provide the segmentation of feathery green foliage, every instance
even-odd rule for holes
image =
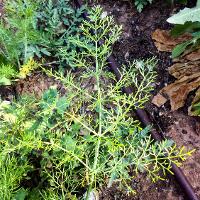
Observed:
[[[10,79],[14,77],[16,77],[17,73],[17,71],[14,66],[13,66],[9,64],[1,64],[0,67],[0,85],[10,85],[11,83]]]
[[[41,33],[35,28],[36,26],[35,19],[36,15],[37,4],[35,1],[29,0],[24,1],[20,0],[15,1],[11,0],[6,1],[4,6],[5,8],[5,16],[1,19],[0,30],[0,34],[1,54],[13,65],[17,64],[19,68],[21,62],[25,64],[31,55],[32,57],[31,45],[35,45],[43,42],[43,38]]]
[[[58,60],[59,55],[57,50],[58,48],[63,46],[67,46],[69,51],[73,48],[76,48],[74,47],[69,45],[68,41],[68,37],[72,35],[75,35],[79,33],[79,26],[83,19],[82,15],[85,10],[85,7],[78,8],[74,9],[71,5],[70,1],[68,0],[42,0],[39,5],[37,13],[37,29],[45,33],[46,35],[46,39],[45,43],[46,47],[47,48],[43,49],[46,53],[55,59]]]
[[[79,47],[80,51],[72,51],[70,62],[72,67],[80,70],[79,74],[69,71],[65,74],[45,70],[47,74],[62,82],[66,89],[66,95],[62,96],[53,88],[45,92],[41,100],[36,100],[30,97],[25,97],[13,104],[2,103],[0,107],[0,147],[2,155],[18,155],[19,162],[25,161],[30,164],[30,156],[34,161],[33,168],[29,169],[26,174],[32,174],[39,169],[40,173],[37,185],[33,188],[42,199],[78,199],[77,191],[88,190],[84,198],[87,199],[91,192],[106,184],[109,188],[114,183],[118,183],[122,187],[126,186],[128,192],[133,192],[128,183],[139,173],[146,172],[155,181],[163,178],[160,173],[171,172],[170,162],[174,162],[179,165],[188,156],[192,153],[177,149],[171,140],[166,140],[160,143],[154,143],[149,134],[149,127],[142,129],[138,121],[134,119],[131,112],[133,108],[142,107],[148,99],[149,93],[152,89],[151,83],[155,80],[154,68],[156,63],[155,59],[136,61],[128,66],[128,72],[124,68],[121,72],[121,78],[118,82],[111,73],[106,71],[107,59],[111,53],[113,43],[120,37],[121,27],[116,25],[112,17],[102,15],[101,7],[94,7],[89,13],[89,21],[84,21],[81,27],[81,34],[85,37],[84,41],[78,36],[70,37],[69,42]],[[133,85],[135,89],[133,95],[122,94],[121,89],[124,85]],[[67,47],[61,49],[62,57],[68,57]]]
[[[1,52],[10,62],[14,64],[17,60],[20,67],[20,63],[26,63],[31,57],[36,56],[40,58],[42,55],[49,56],[55,56],[55,50],[59,47],[67,44],[67,38],[71,33],[75,34],[79,31],[78,26],[82,19],[81,15],[83,10],[83,8],[75,10],[71,7],[68,0],[58,0],[54,1],[50,0],[46,1],[38,1],[28,0],[24,1],[20,0],[15,1],[11,0],[5,1],[5,13],[4,17],[1,21],[0,42],[3,47]]]
[[[3,155],[5,154],[0,154],[1,157],[0,162],[0,198],[4,200],[9,200],[14,199],[21,194],[21,196],[23,191],[25,194],[25,190],[19,189],[20,187],[20,182],[23,178],[28,168],[31,168],[26,164],[28,163],[19,163],[18,159],[15,157],[14,156],[10,157],[9,154]]]
[[[79,31],[79,23],[83,20],[82,15],[84,8],[76,9],[72,8],[71,4],[69,0],[49,0],[45,1],[33,0],[9,0],[4,2],[5,15],[1,18],[0,27],[0,54],[7,60],[9,64],[15,66],[18,71],[22,65],[26,64],[29,60],[33,58],[42,59],[43,56],[43,63],[44,61],[44,56],[47,61],[50,57],[54,59],[54,63],[60,64],[59,59],[59,55],[57,49],[63,46],[67,46],[69,51],[74,47],[69,46],[68,37],[72,34],[77,34]]]

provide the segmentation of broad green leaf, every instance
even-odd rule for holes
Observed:
[[[194,8],[186,8],[178,12],[178,13],[167,19],[167,23],[168,22],[172,24],[184,24],[184,23],[189,21],[194,22],[200,22],[200,6],[198,6]]]
[[[200,102],[197,103],[192,105],[192,107],[191,111],[194,116],[200,116]]]
[[[20,189],[15,195],[15,196],[13,200],[25,200],[26,197],[28,193],[25,189],[21,188],[23,189]]]
[[[200,22],[186,22],[186,23],[182,25],[181,23],[181,25],[179,24],[175,25],[173,29],[172,29],[170,33],[171,33],[172,36],[176,37],[181,35],[185,33],[192,33],[200,30]]]
[[[200,0],[197,0],[197,2],[196,7],[200,7]]]
[[[187,46],[190,46],[188,45],[192,44],[192,40],[188,40],[190,41],[187,41],[178,45],[173,49],[172,54],[172,58],[178,57],[180,55],[186,50]]]
[[[76,147],[76,141],[73,137],[72,139],[72,136],[65,134],[64,134],[62,139],[61,142],[61,143],[66,150],[69,151],[74,151]]]

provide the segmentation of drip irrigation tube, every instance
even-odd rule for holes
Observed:
[[[187,197],[188,200],[199,200],[199,199],[196,195],[193,188],[182,171],[178,166],[173,163],[171,163],[172,170],[177,181],[179,183]],[[142,109],[138,109],[135,111],[139,119],[145,127],[153,124],[148,115],[146,111]],[[108,60],[110,66],[117,78],[119,72],[115,61],[113,57],[111,56]],[[152,129],[150,133],[151,133],[153,139],[157,141],[161,141],[165,138],[154,129]],[[130,95],[132,92],[131,88],[123,88],[123,89],[125,93]],[[115,72],[118,71],[118,73]]]
[[[186,195],[188,200],[199,200],[199,199],[195,193],[193,188],[182,171],[178,166],[173,163],[171,163],[172,170],[177,181],[180,185],[182,187],[183,191]],[[139,119],[143,125],[144,126],[152,125],[153,124],[148,115],[146,111],[142,109],[137,109],[135,111]],[[118,80],[122,77],[121,76],[119,69],[113,56],[112,55],[108,58],[108,62],[111,69],[115,75]],[[164,139],[163,135],[159,134],[155,129],[152,129],[150,133],[151,133],[153,139],[157,141],[161,141]],[[130,87],[124,87],[123,90],[123,92],[129,95],[131,95],[133,91],[134,90]],[[75,0],[77,7],[81,7],[83,5],[82,0]],[[86,20],[87,18],[87,13],[84,13],[83,16]]]

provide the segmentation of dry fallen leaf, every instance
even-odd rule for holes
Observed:
[[[184,106],[186,100],[189,93],[194,90],[200,86],[200,73],[199,73],[189,76],[185,76],[179,80],[178,80],[171,84],[165,87],[160,92],[166,94],[169,98],[171,106],[171,110],[173,111],[178,109]]]
[[[196,90],[200,85],[200,49],[192,50],[191,49],[185,51],[181,56],[173,60],[174,64],[168,69],[169,73],[177,79],[175,82],[165,87],[153,98],[152,103],[159,107],[165,104],[167,100],[166,97],[170,100],[171,108],[172,111],[176,110],[184,106],[186,100],[190,92]],[[153,40],[155,45],[159,51],[164,51],[171,52],[174,47],[178,44],[191,39],[191,34],[185,34],[180,37],[176,38],[171,37],[169,31],[157,29],[152,35]],[[196,96],[193,101],[193,104],[200,101],[200,89],[196,94]],[[189,114],[193,114],[190,107],[189,110]]]
[[[185,56],[186,59],[190,61],[195,61],[200,60],[200,49],[199,49],[195,51],[194,51],[189,54]]]
[[[170,35],[170,31],[166,30],[156,29],[158,30],[154,30],[156,31],[152,33],[152,39],[156,41],[154,43],[155,45],[159,51],[164,51],[171,52],[172,50],[176,45],[185,41],[192,38],[193,37],[189,34],[183,34],[182,36],[175,38]]]
[[[167,101],[167,99],[159,93],[157,95],[153,97],[152,102],[154,104],[158,107],[160,107],[166,103]]]
[[[171,110],[174,111],[184,106],[186,100],[189,93],[194,90],[200,86],[200,73],[196,73],[198,74],[193,74],[193,75],[188,77],[186,76],[165,87],[153,98],[152,103],[159,107],[163,105],[166,101],[163,99],[167,99],[162,95],[166,95],[169,98],[171,106]]]
[[[185,76],[189,76],[200,72],[200,61],[191,62],[190,60],[190,62],[176,63],[171,66],[168,70],[171,75],[178,79],[179,79]]]

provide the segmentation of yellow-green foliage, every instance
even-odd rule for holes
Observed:
[[[15,67],[13,65],[9,64],[0,64],[0,85],[10,85],[11,83],[10,79],[16,77],[17,73],[17,71]]]
[[[68,37],[73,34],[77,34],[79,31],[79,25],[83,19],[82,14],[85,8],[75,9],[72,6],[70,0],[8,0],[4,2],[4,16],[0,20],[0,64],[2,59],[7,61],[10,64],[5,66],[0,66],[0,85],[11,85],[11,78],[16,78],[16,72],[20,72],[19,77],[23,78],[36,68],[32,62],[33,58],[41,60],[43,56],[48,59],[50,57],[54,59],[54,63],[60,64],[58,48],[63,46],[67,46],[69,51],[76,48],[75,46],[70,46],[68,43]]]
[[[14,198],[18,196],[21,191],[19,186],[20,182],[23,178],[24,177],[26,172],[29,167],[26,162],[24,163],[19,163],[17,158],[13,156],[11,158],[9,154],[0,154],[1,157],[0,162],[0,199],[5,200],[7,200],[16,199]]]
[[[36,62],[33,58],[30,58],[26,64],[22,65],[19,71],[19,77],[22,78],[26,78],[27,75],[30,75],[31,72],[39,68],[40,66],[40,64]]]
[[[59,64],[59,56],[57,53],[57,48],[64,46],[68,46],[68,49],[72,48],[68,44],[67,37],[72,34],[77,34],[79,30],[79,23],[83,20],[82,16],[83,8],[78,9],[74,9],[71,4],[72,3],[68,0],[8,0],[4,2],[4,9],[5,11],[3,19],[1,19],[0,24],[0,55],[2,55],[11,63],[19,68],[21,64],[27,63],[30,58],[33,57],[41,58],[43,56],[47,57],[52,56]]]

